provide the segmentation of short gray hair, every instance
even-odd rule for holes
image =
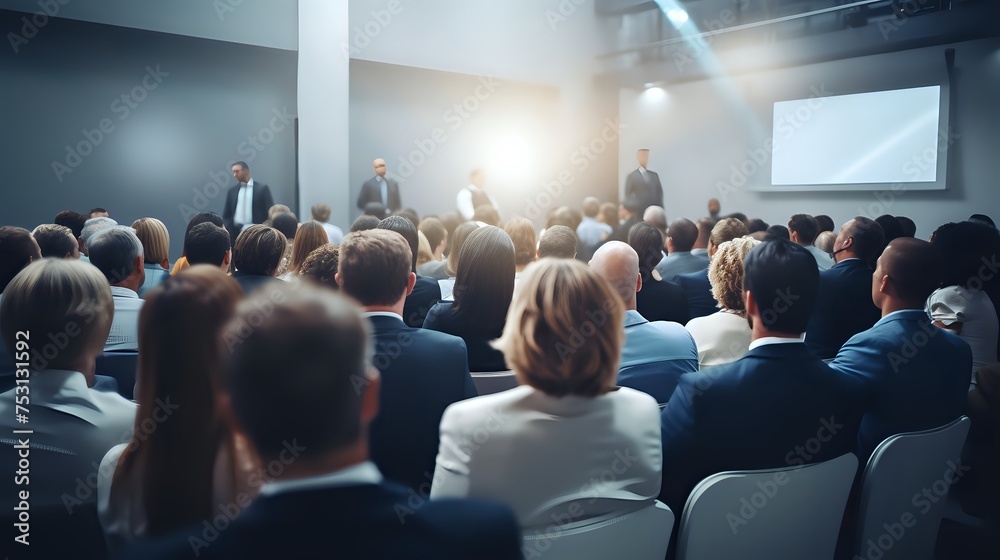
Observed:
[[[82,230],[80,236],[84,246],[88,248],[88,240],[99,231],[119,224],[116,221],[108,217],[97,217],[89,219],[85,222]]]
[[[115,225],[104,229],[95,234],[91,240],[88,249],[90,262],[101,271],[112,285],[119,283],[132,274],[136,257],[143,256],[143,246],[135,232],[131,227]]]

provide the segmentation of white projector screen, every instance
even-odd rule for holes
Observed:
[[[939,150],[939,116],[941,104],[941,86],[915,88],[775,102],[773,112],[772,187],[785,188],[826,186],[826,190],[833,188],[884,188],[885,183],[931,183],[923,186],[914,185],[908,188],[943,188],[943,172],[945,153]]]

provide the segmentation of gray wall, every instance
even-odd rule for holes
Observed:
[[[0,49],[0,73],[3,77],[0,124],[3,131],[2,165],[7,183],[0,212],[0,223],[30,227],[50,221],[59,210],[72,209],[84,212],[95,206],[108,207],[113,218],[126,225],[145,215],[162,219],[171,231],[171,260],[181,255],[184,228],[191,213],[204,209],[222,213],[226,186],[233,184],[228,163],[238,159],[248,161],[255,180],[270,183],[276,202],[295,205],[294,123],[287,117],[296,113],[296,52],[54,18],[15,54],[8,48]],[[85,153],[92,142],[92,151],[59,177],[52,164],[67,165],[67,146],[81,147]],[[0,30],[17,29],[24,14],[0,10]],[[165,73],[158,80],[146,77],[149,67]],[[84,132],[101,128],[102,122],[109,133],[88,133],[95,141],[89,142]],[[120,97],[132,92],[135,97],[131,108]],[[211,179],[212,172],[225,184],[221,190]]]

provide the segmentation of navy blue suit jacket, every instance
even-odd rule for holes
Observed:
[[[688,303],[689,320],[698,317],[710,315],[718,311],[717,303],[712,293],[708,273],[708,267],[703,270],[676,276],[675,282],[680,285],[684,292]]]
[[[650,321],[667,321],[676,322],[684,326],[689,319],[688,304],[684,290],[677,284],[663,280],[656,280],[650,275],[643,278],[642,288],[636,295],[636,301],[637,311],[645,318]]]
[[[843,346],[830,366],[848,378],[859,380],[864,386],[865,409],[856,443],[863,462],[886,437],[900,433],[934,428],[953,421],[964,413],[968,396],[969,372],[972,368],[972,356],[970,346],[955,334],[934,326],[924,310],[907,310],[894,313],[881,319],[870,329],[854,336]]]
[[[242,560],[253,558],[343,558],[347,559],[424,558],[464,560],[469,558],[504,559],[520,558],[520,532],[513,515],[506,506],[479,500],[429,500],[413,495],[398,485],[383,483],[294,491],[260,497],[241,512],[236,503],[231,506],[237,517],[217,531],[209,521],[164,537],[138,541],[120,556],[127,559],[230,558]]]
[[[879,320],[881,313],[872,300],[872,272],[864,261],[857,258],[838,262],[830,269],[820,271],[820,284],[818,301],[807,327],[805,343],[815,355],[822,359],[833,358],[847,340],[856,334],[870,328]]]
[[[661,413],[661,429],[663,444],[663,474],[660,498],[675,512],[682,512],[690,490],[705,477],[722,471],[773,468],[821,462],[851,451],[856,436],[861,390],[860,383],[836,372],[817,358],[801,343],[763,345],[751,350],[740,360],[682,376],[667,406]]]
[[[434,331],[409,327],[398,317],[372,316],[374,354],[373,365],[381,371],[381,389],[378,415],[371,425],[370,439],[372,459],[386,478],[420,491],[421,486],[429,491],[439,444],[439,425],[445,409],[455,402],[478,395],[469,372],[466,346],[461,338]]]
[[[418,274],[411,294],[405,298],[403,316],[408,326],[416,328],[422,327],[426,316],[430,309],[441,300],[441,291],[439,283],[433,278],[426,276],[422,276]]]
[[[244,294],[248,296],[257,290],[274,282],[280,282],[282,281],[272,276],[247,274],[237,271],[232,274],[232,278],[240,285],[243,290]]]

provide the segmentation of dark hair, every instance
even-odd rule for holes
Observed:
[[[991,227],[996,228],[995,222],[988,216],[984,214],[974,214],[969,217],[968,221],[979,223],[990,226]]]
[[[516,266],[524,266],[535,260],[537,247],[537,238],[533,223],[529,220],[523,217],[515,216],[506,223],[504,230],[514,243],[515,255],[515,262]]]
[[[856,216],[853,220],[848,230],[843,232],[844,238],[848,237],[853,238],[853,250],[857,257],[862,260],[869,263],[879,255],[883,247],[884,237],[884,233],[880,225],[876,222],[864,216]]]
[[[286,237],[277,229],[263,225],[257,224],[245,228],[238,236],[233,247],[232,261],[236,270],[244,274],[263,276],[273,276],[280,264],[287,247]]]
[[[220,215],[213,212],[202,212],[195,215],[187,224],[185,232],[185,240],[189,232],[196,226],[202,223],[210,223],[225,230],[224,222]],[[231,236],[231,231],[226,234]],[[181,253],[186,257],[186,252]]]
[[[549,257],[564,258],[574,258],[576,253],[577,245],[577,238],[573,230],[566,226],[560,225],[555,225],[545,230],[539,242],[538,253],[539,258]]]
[[[903,228],[899,221],[892,215],[885,214],[874,219],[883,229],[885,237],[884,242],[886,246],[891,241],[899,237],[903,237]]]
[[[78,241],[69,228],[58,224],[42,224],[35,228],[32,234],[39,247],[42,258],[47,257],[64,258],[68,256],[73,256],[78,250]]]
[[[368,230],[377,228],[381,220],[377,217],[367,214],[363,214],[354,221],[351,226],[349,232],[354,232]]]
[[[908,217],[904,216],[896,216],[897,221],[899,222],[903,232],[902,237],[914,237],[916,233],[916,225],[914,221]]]
[[[500,226],[500,216],[496,209],[490,204],[484,204],[475,208],[472,221],[482,222],[488,225],[496,226]]]
[[[349,233],[342,241],[339,254],[339,268],[341,287],[343,291],[365,306],[384,305],[393,305],[405,294],[409,276],[412,272],[412,256],[405,238],[397,232],[385,229],[373,229],[364,231]]]
[[[320,285],[339,290],[339,286],[336,281],[335,276],[338,271],[339,259],[339,245],[328,243],[313,250],[306,258],[298,272],[299,276],[310,280]]]
[[[54,219],[54,223],[68,227],[76,238],[80,237],[85,223],[88,218],[79,212],[69,210],[65,210],[58,213]]]
[[[825,231],[829,231],[834,232],[835,225],[833,220],[830,216],[826,215],[820,215],[813,217],[816,221],[818,226],[818,230],[817,235]]]
[[[447,237],[448,241],[443,254],[446,256],[450,254],[453,236],[455,231],[464,221],[459,213],[453,211],[444,214],[439,218],[447,233]]]
[[[392,214],[396,216],[404,217],[412,223],[415,228],[419,229],[420,221],[416,214],[411,212],[408,210],[400,210]]]
[[[564,206],[555,208],[548,214],[546,225],[546,229],[550,228],[556,225],[563,225],[575,231],[576,228],[579,224],[569,207]]]
[[[1000,232],[996,229],[981,223],[965,221],[944,224],[936,229],[931,236],[930,242],[944,253],[945,262],[940,286],[957,286],[978,288],[970,285],[971,281],[976,278],[983,280],[980,269],[1000,252]],[[996,282],[996,274],[991,281]]]
[[[219,266],[224,262],[226,252],[230,250],[231,246],[230,236],[226,230],[210,222],[203,222],[190,229],[184,238],[183,251],[186,256],[189,265],[204,264]]]
[[[652,271],[662,259],[662,237],[658,229],[654,226],[645,222],[639,222],[632,226],[628,233],[628,243],[638,255],[639,263],[639,271],[644,283],[648,281]]]
[[[484,226],[477,229],[470,234],[463,245],[455,283],[453,312],[457,316],[467,318],[466,323],[476,330],[498,338],[502,333],[507,312],[513,295],[515,270],[515,252],[512,240],[503,230],[494,226]]]
[[[748,221],[748,217],[744,213],[740,212],[735,212],[730,214],[725,218],[732,218],[740,221],[744,223],[745,226]]]
[[[1,226],[0,231],[0,294],[4,291],[14,277],[33,260],[38,260],[42,258],[38,245],[32,236],[26,229],[14,226]]]
[[[100,207],[96,207],[92,209],[91,208],[90,213],[91,215],[95,213],[108,213],[108,211],[104,208]]]
[[[760,319],[767,330],[785,333],[804,333],[810,317],[818,300],[819,274],[815,259],[810,252],[798,244],[782,239],[775,239],[755,246],[747,255],[744,265],[744,288],[750,292],[757,306]]]
[[[408,219],[402,216],[391,216],[381,221],[377,228],[396,232],[403,236],[409,246],[411,254],[411,271],[415,272],[416,268],[417,253],[419,244],[419,237],[417,227]]]
[[[339,294],[306,284],[296,286],[280,283],[273,288],[250,297],[239,306],[235,317],[228,325],[226,337],[241,341],[233,349],[223,377],[234,415],[260,457],[266,461],[276,459],[290,443],[299,446],[301,456],[309,460],[350,445],[361,436],[361,411],[364,392],[359,389],[369,383],[369,371],[366,361],[369,351],[369,336],[365,321],[356,306]],[[265,305],[272,310],[266,321],[260,322],[260,309]],[[275,372],[281,372],[281,383],[275,383]]]
[[[448,234],[445,227],[439,219],[435,217],[427,217],[422,220],[418,226],[419,232],[423,233],[427,239],[432,252],[435,251],[440,244],[447,239]]]
[[[913,238],[901,237],[890,242],[892,250],[883,253],[879,260],[882,269],[882,273],[889,276],[898,298],[911,305],[923,308],[927,299],[941,284],[941,280],[946,268],[946,260],[941,248],[929,242]]]
[[[271,221],[271,226],[283,234],[287,240],[291,241],[295,238],[298,228],[299,223],[297,217],[292,212],[283,212],[274,216]]]
[[[457,272],[458,264],[464,242],[471,232],[479,227],[477,223],[473,222],[465,222],[457,227],[453,234],[449,236],[449,243],[452,249],[446,262],[445,272],[450,276],[456,276]]]
[[[768,227],[766,231],[766,240],[769,241],[775,239],[781,239],[790,240],[790,235],[788,229],[784,226],[777,224]]]
[[[819,232],[819,226],[815,218],[807,214],[795,214],[789,219],[788,226],[788,230],[797,234],[800,243],[804,245],[808,245],[813,243]]]
[[[387,214],[386,207],[382,203],[376,202],[369,202],[364,205],[363,212],[365,214],[374,216],[381,220],[385,218]]]
[[[673,221],[670,225],[667,232],[668,237],[672,240],[672,244],[676,252],[685,252],[690,251],[697,239],[698,235],[698,229],[696,225],[688,219],[682,218]]]
[[[229,167],[235,166],[239,166],[244,169],[249,170],[248,164],[246,162],[242,161],[236,161]]]
[[[764,232],[769,228],[769,224],[768,224],[761,219],[757,218],[750,220],[748,226],[748,233]]]

